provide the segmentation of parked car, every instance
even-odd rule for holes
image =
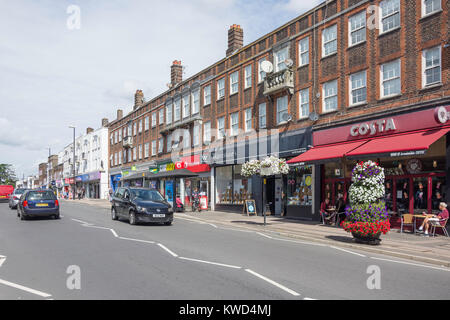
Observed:
[[[16,209],[20,199],[20,197],[28,190],[23,188],[18,188],[14,190],[14,192],[10,195],[9,202],[9,208],[12,209]]]
[[[171,225],[173,220],[173,208],[165,199],[158,190],[154,189],[145,188],[123,187],[119,187],[116,191],[112,198],[111,216],[113,220],[117,220],[121,218],[127,219],[132,226],[140,222],[162,223],[166,225]]]
[[[17,214],[21,220],[25,220],[30,217],[53,217],[56,219],[60,219],[60,208],[59,203],[55,195],[52,191],[46,190],[27,190],[21,197],[19,202],[17,206]]]
[[[0,202],[8,202],[11,194],[14,192],[14,186],[10,185],[0,185]]]

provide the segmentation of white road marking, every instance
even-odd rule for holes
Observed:
[[[297,243],[301,244],[305,244],[317,246],[321,246],[324,247],[328,245],[317,243],[307,242],[305,241],[293,240],[278,238],[274,238],[272,239],[281,241]]]
[[[302,299],[305,300],[316,300],[318,299],[308,298],[310,297],[306,297]]]
[[[437,267],[424,265],[420,264],[412,263],[401,261],[394,260],[382,258],[373,257],[369,257],[372,259],[397,263],[411,265],[421,267],[434,269],[444,271],[450,272],[450,269],[448,269]]]
[[[152,244],[156,243],[154,241],[150,241],[137,239],[122,237],[117,237],[120,239],[132,241],[147,243]]]
[[[365,255],[353,252],[354,251],[351,251],[341,248],[333,246],[330,246],[330,247],[335,249],[338,250],[352,254],[357,255],[362,257],[366,257]]]
[[[175,257],[178,257],[178,255],[173,252],[169,249],[160,243],[156,244],[159,246],[170,254]]]
[[[51,297],[51,295],[47,293],[43,292],[33,289],[27,287],[14,283],[4,280],[0,279],[0,284],[1,284],[15,288],[33,294],[46,298],[47,298]]]
[[[259,278],[281,289],[295,296],[300,296],[300,294],[278,283],[262,275],[257,273],[250,269],[245,269],[245,271],[250,273]]]
[[[273,237],[266,235],[260,232],[256,232],[257,234],[270,239],[273,239]]]
[[[181,259],[186,260],[203,263],[215,265],[220,266],[237,269],[241,269],[243,267],[231,265],[214,262],[207,261],[203,260],[196,259],[183,257],[178,257]]]
[[[92,224],[81,220],[75,219],[72,218],[71,220],[81,223],[85,225],[92,225]]]
[[[113,234],[116,238],[118,238],[118,234],[116,233],[114,229],[109,229]]]
[[[0,255],[0,268],[6,260],[7,257],[2,255]]]

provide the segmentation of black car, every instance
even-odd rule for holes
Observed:
[[[173,220],[173,208],[164,198],[158,190],[154,189],[129,187],[119,187],[114,194],[111,201],[112,203],[111,214],[112,220],[117,220],[120,218],[128,219],[130,224],[134,225],[140,222],[157,223],[163,223],[166,225],[171,225]]]
[[[60,208],[59,203],[54,193],[54,192],[46,190],[29,190],[24,192],[21,197],[17,206],[17,215],[22,219],[20,220],[25,220],[30,217],[53,217],[56,219],[60,219]]]

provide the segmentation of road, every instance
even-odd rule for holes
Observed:
[[[273,235],[223,227],[199,222],[177,214],[172,226],[152,225],[131,226],[125,221],[112,221],[109,210],[83,204],[63,201],[60,220],[44,219],[21,221],[17,218],[15,210],[10,210],[7,204],[0,203],[0,299],[240,299],[450,299],[450,269],[358,251],[279,237]],[[68,286],[78,273],[67,272],[79,268],[79,289]],[[379,274],[379,282],[370,280]]]

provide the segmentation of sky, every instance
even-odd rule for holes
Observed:
[[[9,163],[13,165],[18,177],[37,174],[39,163],[47,161],[48,153],[56,154],[72,141],[73,132],[68,125],[76,125],[77,135],[85,132],[87,127],[100,128],[102,118],[115,119],[117,109],[123,109],[125,114],[132,110],[135,90],[141,89],[148,100],[166,91],[170,78],[170,66],[174,60],[180,60],[185,67],[184,80],[225,57],[227,43],[227,31],[232,24],[240,24],[244,31],[244,45],[248,44],[319,4],[323,0],[262,0],[258,1],[250,0],[98,0],[94,1],[36,0],[0,0],[0,163]]]

